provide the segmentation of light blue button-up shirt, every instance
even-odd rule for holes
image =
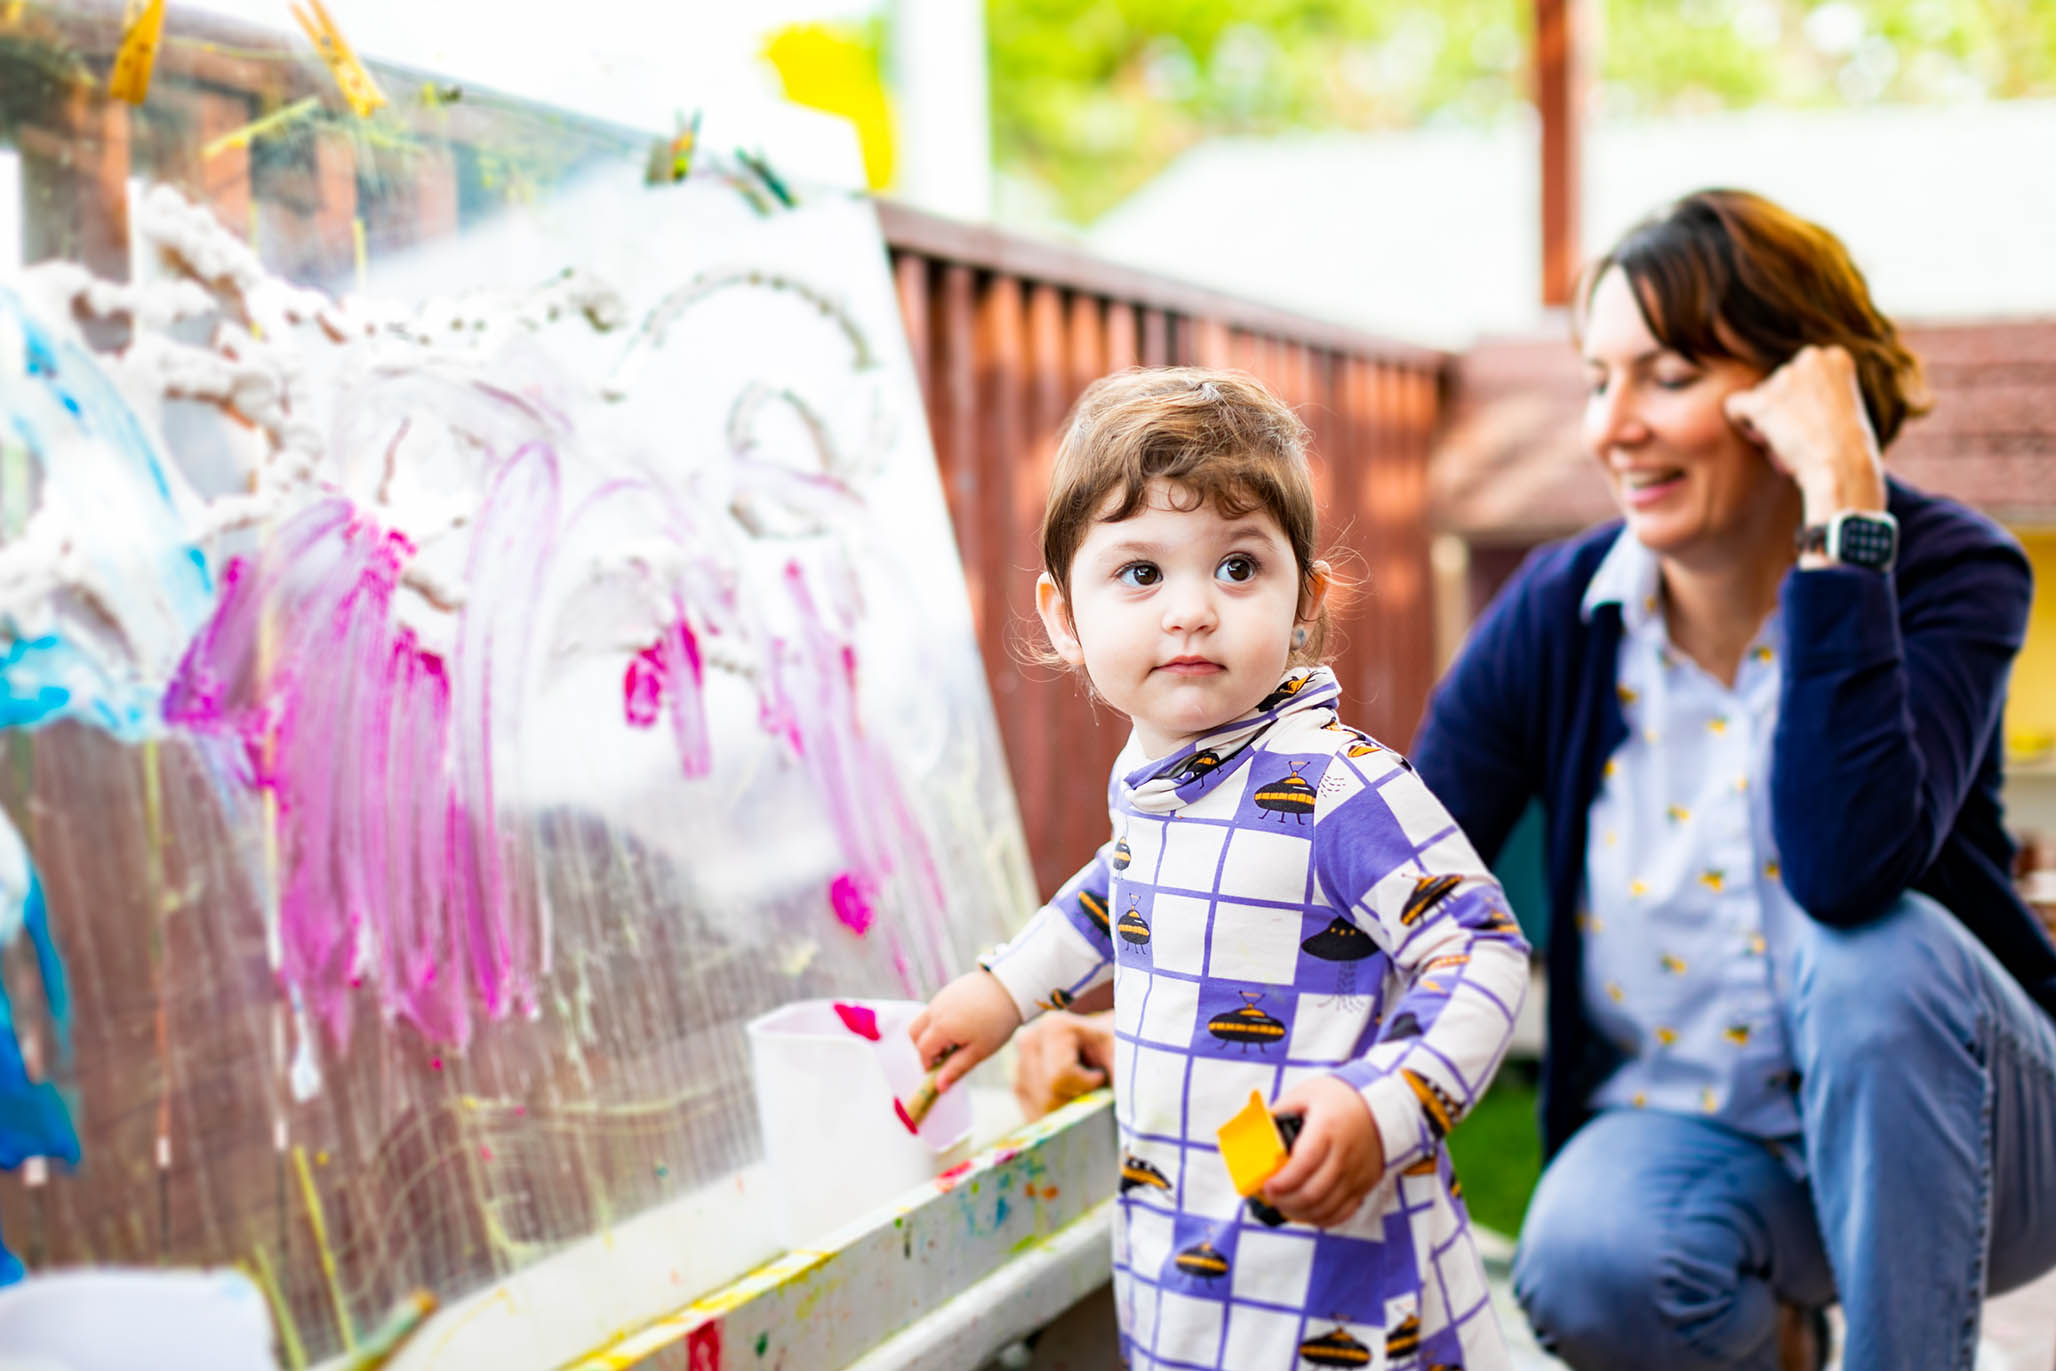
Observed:
[[[1793,1091],[1796,1080],[1780,1007],[1790,981],[1792,936],[1805,916],[1780,881],[1768,799],[1772,736],[1778,709],[1782,622],[1775,610],[1745,653],[1733,687],[1723,685],[1670,645],[1660,603],[1658,558],[1624,530],[1591,580],[1581,610],[1588,619],[1599,604],[1619,603],[1623,621],[1616,682],[1629,737],[1610,758],[1590,812],[1585,882],[1578,919],[1584,950],[1582,994],[1590,1019],[1628,1058],[1590,1098],[1594,1109],[1643,1107],[1699,1115],[1766,1139],[1795,1139],[1801,1125]]]

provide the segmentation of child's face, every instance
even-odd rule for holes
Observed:
[[[1083,667],[1099,694],[1132,720],[1146,753],[1160,757],[1246,712],[1274,687],[1289,658],[1300,596],[1300,572],[1290,544],[1274,517],[1263,510],[1225,519],[1210,505],[1183,510],[1190,498],[1162,482],[1154,482],[1139,513],[1121,522],[1098,521],[1088,530],[1072,561],[1069,605],[1046,574],[1038,585],[1039,610],[1057,651],[1070,665]]]

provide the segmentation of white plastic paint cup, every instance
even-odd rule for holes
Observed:
[[[797,1247],[935,1177],[942,1154],[969,1135],[971,1119],[969,1090],[958,1086],[938,1098],[917,1135],[909,1132],[893,1105],[911,1097],[925,1076],[906,1028],[923,1006],[912,1001],[811,1000],[792,1003],[746,1024],[767,1166],[781,1205],[778,1235],[788,1248]],[[874,1014],[879,1039],[872,1042],[847,1026],[837,1004]]]

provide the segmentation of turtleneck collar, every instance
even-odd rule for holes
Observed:
[[[1327,667],[1291,667],[1282,675],[1278,685],[1249,712],[1196,739],[1167,756],[1148,760],[1122,779],[1123,795],[1135,809],[1152,813],[1171,813],[1199,799],[1248,759],[1250,745],[1285,716],[1315,708],[1331,708],[1340,693],[1339,681]]]

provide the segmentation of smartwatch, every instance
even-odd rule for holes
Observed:
[[[1834,563],[1888,571],[1894,563],[1898,544],[1898,523],[1890,513],[1880,512],[1841,512],[1823,524],[1807,525],[1799,530],[1796,540],[1799,553],[1820,552]]]

